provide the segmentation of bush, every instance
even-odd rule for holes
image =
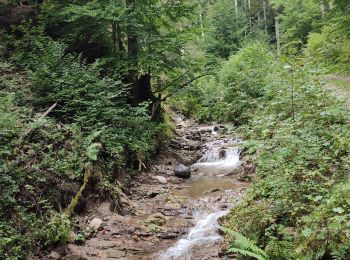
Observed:
[[[265,92],[265,86],[267,86],[271,80],[268,76],[271,71],[278,69],[274,66],[275,62],[275,57],[266,44],[257,42],[255,43],[251,43],[246,46],[235,55],[231,56],[228,62],[224,63],[220,73],[220,81],[223,86],[225,86],[224,95],[224,102],[228,104],[227,115],[228,113],[228,120],[237,124],[246,123],[250,116],[249,114],[256,108],[259,98],[263,96]]]
[[[348,231],[347,208],[347,201],[339,198],[346,194],[347,188],[341,185],[348,181],[349,153],[349,141],[350,131],[346,112],[341,102],[336,102],[317,79],[317,73],[301,60],[295,60],[289,65],[280,60],[270,67],[279,69],[265,69],[266,74],[257,74],[253,81],[259,83],[253,86],[261,89],[258,95],[243,100],[251,109],[251,103],[255,105],[255,110],[243,109],[243,115],[247,112],[250,118],[247,125],[243,125],[237,130],[245,141],[245,153],[255,157],[257,177],[249,190],[244,203],[231,211],[228,220],[228,226],[244,235],[254,239],[269,255],[270,259],[282,259],[301,258],[307,254],[314,260],[328,255],[341,256],[349,255],[348,243],[345,238]],[[240,85],[250,84],[252,79],[241,77]],[[258,71],[261,67],[249,68]],[[250,71],[250,76],[255,72]]]
[[[308,55],[313,59],[315,64],[322,65],[326,68],[328,72],[333,73],[341,73],[350,74],[350,68],[349,64],[350,58],[350,36],[347,31],[347,29],[349,26],[349,15],[344,15],[329,20],[327,24],[323,27],[321,33],[311,33],[308,40],[307,51]]]
[[[117,79],[104,74],[102,60],[91,64],[85,63],[80,56],[66,53],[64,45],[42,35],[42,30],[35,28],[22,28],[23,38],[12,42],[13,52],[11,59],[12,64],[8,66],[3,62],[0,69],[6,69],[6,76],[1,77],[0,96],[0,256],[9,259],[19,259],[36,254],[44,248],[66,242],[71,226],[71,222],[68,215],[64,213],[83,182],[84,169],[89,166],[93,180],[86,188],[82,196],[88,196],[91,191],[100,198],[109,198],[117,205],[118,175],[121,171],[131,171],[140,161],[144,162],[151,157],[159,141],[163,126],[150,121],[147,111],[149,104],[132,107],[128,104],[129,90]],[[56,102],[56,106],[45,118],[41,119],[39,112],[43,113]],[[84,209],[84,198],[76,206],[77,211]],[[19,77],[19,83],[12,80]]]

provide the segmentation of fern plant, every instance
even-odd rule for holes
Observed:
[[[259,260],[265,260],[269,259],[265,251],[259,248],[254,241],[237,232],[232,230],[228,228],[221,227],[221,230],[225,233],[232,239],[232,243],[229,249],[228,250],[229,253],[237,253],[246,256],[253,257]]]

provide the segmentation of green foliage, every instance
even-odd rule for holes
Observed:
[[[295,53],[300,50],[306,45],[309,33],[313,31],[317,31],[321,26],[322,17],[320,5],[317,0],[291,0],[283,1],[275,0],[271,2],[277,6],[283,6],[283,11],[280,16],[281,22],[282,45],[285,52],[290,53]]]
[[[220,72],[220,81],[223,86],[225,86],[224,98],[224,102],[228,104],[227,111],[227,119],[237,124],[243,123],[248,120],[250,111],[254,109],[258,103],[260,97],[264,95],[264,87],[272,79],[268,77],[268,73],[278,68],[274,67],[275,59],[273,53],[269,51],[267,44],[256,42],[254,43],[250,43],[239,52],[231,57],[223,66]]]
[[[316,63],[321,64],[327,68],[331,72],[346,73],[347,75],[350,71],[349,63],[350,57],[350,36],[345,30],[349,25],[349,16],[345,14],[340,17],[337,16],[329,21],[323,28],[321,33],[313,33],[309,35],[309,39],[307,48],[307,52],[314,61]]]
[[[239,253],[240,255],[247,256],[255,258],[259,260],[267,260],[268,258],[265,252],[256,245],[255,242],[246,237],[239,233],[227,228],[221,228],[225,233],[229,235],[230,239],[232,240],[232,244],[228,250],[228,252],[233,253]]]
[[[58,242],[60,242],[64,243],[68,240],[70,232],[71,226],[71,221],[69,220],[69,216],[63,213],[64,214],[57,214],[57,213],[52,216],[50,221],[48,224],[47,236],[46,243],[51,244]]]
[[[244,203],[233,210],[229,218],[229,227],[255,240],[268,254],[271,259],[288,259],[292,256],[298,259],[307,253],[314,260],[326,255],[346,256],[348,245],[340,230],[348,231],[347,220],[340,220],[338,216],[344,214],[347,202],[340,199],[346,189],[336,188],[342,183],[347,182],[349,162],[348,143],[350,132],[347,115],[341,103],[334,101],[334,97],[325,90],[321,82],[317,80],[318,74],[300,59],[289,60],[290,65],[281,60],[267,63],[273,70],[265,70],[265,74],[256,74],[254,81],[259,83],[256,87],[262,89],[261,96],[252,96],[243,102],[256,103],[253,110],[243,110],[250,118],[247,125],[243,125],[236,131],[242,134],[242,138],[247,141],[244,145],[246,151],[256,155],[256,168],[257,176]],[[251,67],[249,73],[257,73],[263,65]],[[238,84],[250,83],[251,79],[242,77]],[[324,219],[335,219],[330,228],[328,221]],[[309,226],[305,230],[305,225],[312,225],[313,229]],[[333,205],[327,207],[328,202]],[[332,226],[334,233],[330,230]]]
[[[60,213],[67,208],[72,198],[77,192],[83,180],[84,165],[91,164],[93,177],[99,182],[94,188],[94,194],[102,198],[118,199],[114,194],[118,172],[132,170],[137,159],[145,161],[151,156],[160,139],[156,140],[155,136],[162,130],[162,125],[150,121],[147,114],[149,103],[135,107],[129,106],[129,89],[118,80],[103,74],[104,63],[97,61],[89,65],[78,56],[66,53],[64,45],[44,36],[41,28],[29,28],[21,27],[22,38],[11,43],[15,48],[11,60],[20,73],[3,63],[1,68],[7,76],[1,75],[0,110],[0,219],[0,255],[8,259],[19,259],[36,254],[46,247],[66,242],[71,225],[67,215]],[[58,105],[43,119],[39,120],[39,112],[44,112],[55,103]],[[92,188],[90,183],[83,195],[88,195]],[[84,209],[83,201],[79,201],[77,208]],[[19,78],[22,80],[17,82],[12,79]]]

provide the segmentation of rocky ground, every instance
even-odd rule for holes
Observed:
[[[230,202],[227,195],[220,194],[225,190],[211,187],[211,183],[206,183],[204,189],[199,188],[199,192],[192,194],[191,179],[175,177],[174,171],[179,164],[192,165],[201,157],[207,148],[205,144],[213,139],[213,126],[200,126],[186,122],[177,116],[176,123],[177,132],[175,137],[164,147],[159,156],[150,169],[139,173],[132,181],[130,189],[126,192],[129,196],[122,199],[124,210],[126,214],[122,215],[111,211],[111,205],[106,201],[89,209],[87,215],[76,217],[76,223],[85,228],[84,234],[72,234],[72,242],[63,248],[52,252],[44,259],[63,259],[67,260],[88,259],[158,259],[160,253],[174,244],[178,239],[182,237],[197,223],[193,215],[196,208],[217,205],[221,208],[226,208]],[[224,245],[220,245],[215,249],[197,257],[193,256],[189,259],[218,259]],[[241,183],[229,195],[235,201],[239,201],[243,195],[247,184]],[[225,132],[225,126],[216,126],[214,131]],[[238,170],[234,170],[230,175],[236,174]]]

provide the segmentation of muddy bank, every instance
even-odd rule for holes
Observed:
[[[84,227],[86,232],[82,235],[88,237],[80,244],[70,243],[58,253],[65,259],[209,259],[219,259],[226,248],[221,236],[217,233],[218,219],[243,198],[248,183],[240,180],[244,174],[239,169],[241,164],[237,140],[226,134],[226,126],[200,126],[176,117],[177,130],[176,135],[162,150],[160,155],[149,170],[138,174],[132,181],[131,188],[127,191],[128,197],[123,199],[124,212],[123,216],[111,211],[109,202],[105,202],[90,209],[86,216],[77,216],[76,221],[79,225]],[[192,178],[186,179],[176,177],[173,172],[180,163],[190,167]]]

